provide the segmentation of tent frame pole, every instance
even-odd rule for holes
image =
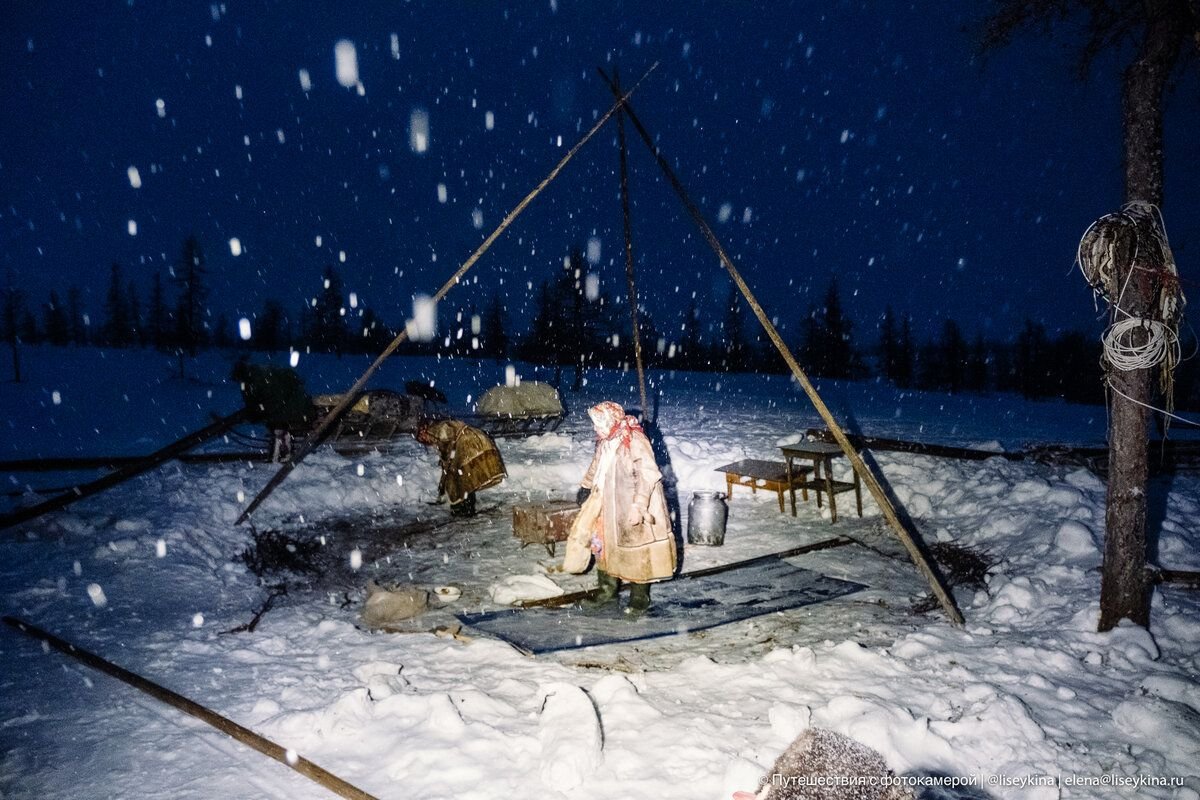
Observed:
[[[628,182],[627,151],[623,111],[618,108],[617,117],[620,173],[620,184],[624,231],[625,262],[632,327],[632,332],[642,414],[642,419],[646,420],[652,410],[649,408],[639,321],[638,296],[635,278],[631,218],[631,207]],[[614,68],[614,83],[620,97],[619,76]]]
[[[875,500],[882,514],[904,546],[913,562],[926,579],[949,619],[956,625],[962,625],[964,620],[953,599],[914,538],[898,515],[894,506],[874,474],[859,455],[762,308],[696,205],[692,200],[628,102],[601,67],[598,72],[623,106],[625,112],[695,223],[728,272],[760,323],[851,464]]]

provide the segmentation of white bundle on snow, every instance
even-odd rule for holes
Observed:
[[[543,687],[540,691],[544,699],[539,721],[541,749],[540,779],[545,787],[561,792],[570,792],[584,783],[603,763],[601,726],[597,711],[590,697],[579,687],[565,683],[554,683]]]
[[[428,591],[412,586],[401,586],[383,587],[370,580],[367,585],[367,595],[361,613],[361,619],[366,626],[374,628],[383,628],[416,617],[425,611],[428,605]]]
[[[546,576],[537,574],[508,576],[500,582],[489,587],[489,592],[493,602],[502,605],[512,605],[522,601],[547,599],[564,594],[564,590]]]

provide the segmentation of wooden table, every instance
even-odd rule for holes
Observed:
[[[727,498],[732,501],[732,488],[736,485],[749,487],[755,495],[759,487],[776,492],[781,514],[784,510],[784,490],[790,491],[792,496],[793,514],[795,516],[795,506],[794,493],[797,486],[801,489],[804,499],[807,499],[807,489],[802,480],[811,469],[807,467],[797,467],[794,472],[788,463],[753,459],[745,459],[719,467],[715,471],[724,473],[727,485]]]
[[[822,503],[821,492],[826,493],[829,502],[832,522],[837,522],[836,493],[854,490],[856,498],[858,516],[862,517],[862,504],[860,479],[858,473],[854,471],[852,481],[837,481],[832,478],[832,457],[845,455],[839,445],[818,441],[801,441],[780,447],[784,455],[787,474],[785,479],[790,487],[792,514],[796,515],[795,494],[795,486],[799,485],[802,491],[813,488],[819,509]],[[802,470],[805,474],[811,470],[807,467],[794,467],[793,462],[799,459],[812,461],[812,478],[793,483],[792,476],[796,470]]]

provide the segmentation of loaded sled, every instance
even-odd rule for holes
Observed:
[[[512,386],[497,386],[490,389],[481,397],[477,405],[475,414],[466,416],[463,420],[497,438],[529,436],[555,431],[566,415],[559,392],[548,383],[530,382]]]

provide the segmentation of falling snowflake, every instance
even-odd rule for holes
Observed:
[[[354,43],[346,39],[342,39],[337,42],[334,47],[336,79],[340,85],[346,88],[355,88],[359,83],[359,75],[356,49]]]

